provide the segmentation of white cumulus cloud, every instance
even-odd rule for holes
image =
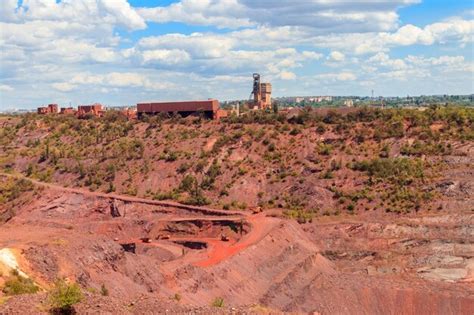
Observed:
[[[55,89],[62,92],[68,92],[73,90],[76,86],[76,85],[70,83],[64,82],[59,82],[57,83],[53,83],[52,86]]]
[[[0,91],[5,92],[9,92],[14,90],[14,88],[9,85],[4,84],[0,84]]]
[[[340,62],[345,60],[345,55],[342,53],[338,51],[332,51],[328,57],[328,60],[336,62]]]

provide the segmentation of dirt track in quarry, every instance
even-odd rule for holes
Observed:
[[[257,243],[268,233],[275,224],[273,219],[265,217],[264,213],[260,213],[249,217],[247,219],[251,226],[250,232],[243,236],[239,241],[234,243],[229,246],[224,242],[217,240],[209,240],[210,248],[207,259],[194,262],[194,265],[204,267],[215,265],[232,256],[250,246]]]

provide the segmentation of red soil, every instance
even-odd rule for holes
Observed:
[[[235,243],[222,242],[221,240],[208,240],[208,244],[212,247],[211,248],[208,254],[208,258],[194,263],[194,265],[202,267],[207,267],[215,265],[224,260],[229,258],[252,245],[258,243],[271,229],[275,225],[275,221],[270,218],[264,217],[266,216],[262,213],[247,218],[251,225],[251,231],[242,238],[242,239]]]

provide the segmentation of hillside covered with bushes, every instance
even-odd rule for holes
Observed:
[[[66,116],[40,116],[33,114],[18,116],[4,116],[0,118],[0,166],[3,173],[21,173],[30,178],[71,187],[83,187],[92,191],[111,192],[161,200],[172,200],[195,205],[209,205],[223,209],[284,208],[287,215],[304,221],[316,216],[364,213],[401,213],[436,210],[441,199],[436,187],[447,167],[444,156],[465,156],[463,148],[474,139],[474,109],[462,107],[432,107],[425,110],[403,109],[386,109],[322,110],[306,109],[294,110],[288,113],[252,112],[240,117],[233,116],[219,122],[193,117],[146,117],[141,121],[129,121],[118,112],[110,111],[104,117],[84,120]],[[12,193],[2,188],[2,199],[9,200]]]

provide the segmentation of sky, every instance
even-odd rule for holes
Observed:
[[[57,103],[61,106],[98,103],[110,106],[125,106],[144,101],[186,100],[216,98],[222,101],[248,98],[252,89],[252,73],[259,72],[263,81],[272,83],[274,96],[361,95],[394,96],[446,94],[470,94],[474,92],[474,0],[200,0],[0,0],[0,110],[17,109],[32,109],[48,103]]]

